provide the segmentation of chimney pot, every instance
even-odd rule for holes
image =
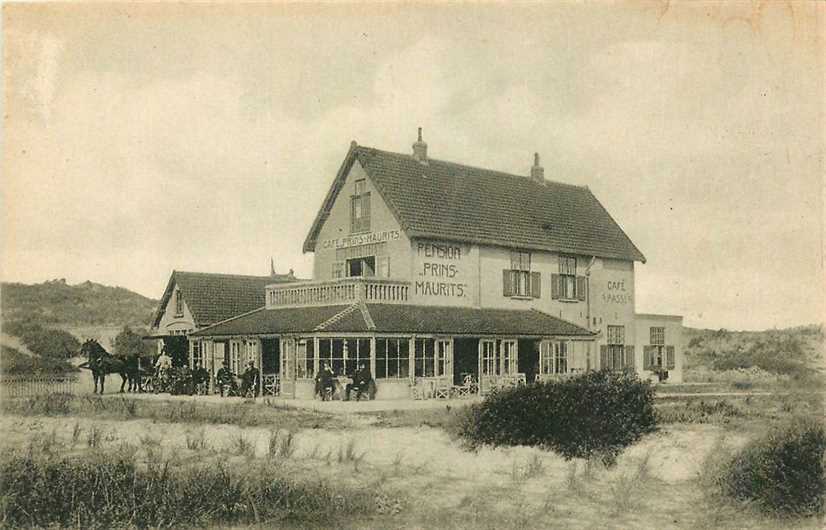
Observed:
[[[413,145],[413,157],[421,163],[423,164],[427,164],[427,143],[424,142],[422,138],[422,129],[420,126],[418,129],[418,139]]]
[[[534,153],[534,164],[531,168],[530,176],[532,180],[538,183],[544,183],[544,168],[540,164],[540,160],[539,153]]]

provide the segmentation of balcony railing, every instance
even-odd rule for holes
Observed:
[[[271,285],[267,287],[267,308],[340,304],[347,304],[362,301],[369,303],[408,303],[410,283],[401,281],[372,278],[347,278],[345,279],[322,282],[306,282]]]

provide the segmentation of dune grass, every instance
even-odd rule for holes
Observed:
[[[31,451],[3,456],[0,460],[0,511],[4,527],[146,528],[151,527],[190,527],[216,524],[282,526],[333,526],[352,517],[369,518],[380,510],[376,498],[387,499],[369,487],[338,486],[334,483],[300,479],[265,461],[245,466],[214,462],[181,468],[166,460],[140,467],[132,452],[124,451],[112,453],[96,452],[86,457],[58,458]]]
[[[0,411],[5,414],[28,416],[63,416],[84,417],[115,420],[148,419],[156,421],[195,424],[227,424],[242,427],[272,426],[291,431],[310,428],[340,428],[351,426],[346,419],[335,415],[292,408],[266,401],[257,403],[246,402],[212,403],[201,401],[173,401],[137,400],[125,397],[80,396],[56,393],[0,402]]]

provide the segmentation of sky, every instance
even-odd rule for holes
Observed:
[[[687,326],[756,330],[823,321],[824,4],[797,2],[575,2],[536,5],[228,5],[131,5],[7,4],[3,6],[2,279],[30,283],[57,278],[122,286],[159,299],[172,269],[267,275],[272,255],[278,271],[311,277],[312,254],[302,254],[301,244],[351,142],[407,153],[421,126],[431,157],[528,175],[534,152],[540,152],[547,179],[588,186],[648,259],[636,267],[636,310],[684,315]]]

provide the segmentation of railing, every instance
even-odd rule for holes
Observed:
[[[267,287],[267,308],[298,306],[327,305],[331,304],[352,303],[362,301],[370,303],[406,303],[409,298],[410,282],[372,278],[348,278],[344,279],[322,282],[307,282],[271,285]]]
[[[278,374],[264,374],[262,380],[263,396],[279,396],[281,392],[280,378]]]
[[[481,389],[481,393],[486,393],[496,389],[502,389],[514,387],[526,384],[526,377],[524,373],[515,373],[517,374],[497,375],[482,375],[480,381]]]
[[[80,383],[78,374],[62,375],[26,376],[9,376],[0,378],[0,396],[4,399],[9,398],[26,397],[59,393],[75,394],[80,392]]]

